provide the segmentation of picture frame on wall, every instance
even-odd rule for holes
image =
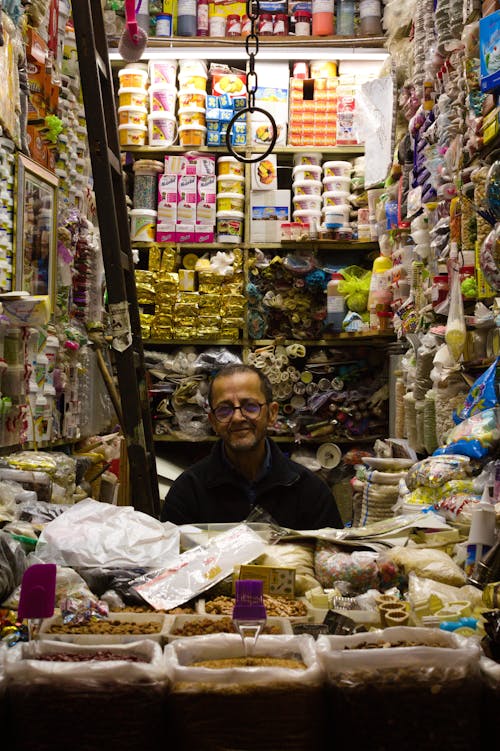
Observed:
[[[58,177],[24,154],[17,154],[15,194],[16,195],[15,230],[14,289],[26,292],[31,295],[48,295],[53,309],[55,297],[57,238],[57,197]]]

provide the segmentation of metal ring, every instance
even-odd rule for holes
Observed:
[[[276,143],[278,135],[277,125],[273,116],[267,111],[259,107],[251,106],[237,111],[228,124],[226,134],[226,145],[229,153],[242,163],[255,163],[261,161],[271,153]],[[248,113],[252,114],[254,112],[259,112],[265,115],[270,121],[272,128],[272,136],[270,144],[265,152],[254,157],[246,157],[236,152],[231,142],[231,132],[233,124],[243,115]]]

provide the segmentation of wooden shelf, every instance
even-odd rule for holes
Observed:
[[[311,347],[318,347],[331,346],[337,343],[359,341],[387,341],[395,338],[395,333],[392,331],[375,333],[373,332],[341,333],[331,337],[314,340],[290,339],[284,339],[277,337],[274,339],[261,339],[257,340],[247,339],[232,340],[226,339],[157,339],[150,338],[142,340],[145,346],[191,346],[229,346],[250,348],[255,347],[300,344]]]
[[[147,249],[153,246],[164,247],[174,247],[180,251],[187,250],[201,250],[199,251],[233,249],[237,247],[251,250],[257,248],[263,250],[277,250],[282,249],[286,250],[303,248],[339,251],[377,251],[379,247],[378,242],[364,241],[338,241],[326,240],[319,240],[283,241],[274,243],[269,243],[254,241],[250,242],[226,243],[195,243],[157,242],[133,242],[132,245],[139,249]]]
[[[297,36],[293,35],[279,36],[259,36],[259,50],[272,49],[286,49],[289,53],[290,60],[294,59],[293,49],[291,45],[310,48],[328,48],[333,60],[335,57],[335,49],[349,49],[358,48],[384,51],[386,38],[382,36],[363,37],[334,35],[328,36]],[[216,59],[218,51],[223,51],[226,55],[228,49],[234,49],[236,59],[245,55],[245,48],[246,38],[241,36],[233,37],[186,37],[172,36],[170,37],[149,37],[144,55],[146,59],[149,51],[158,50],[170,50],[190,48],[196,49],[201,48],[205,49],[210,48],[210,59]],[[108,43],[111,50],[118,47],[119,37],[108,37]],[[118,65],[123,66],[123,60],[112,60]]]
[[[185,153],[190,151],[203,152],[201,153],[227,154],[228,150],[225,145],[215,146],[183,146],[179,145],[165,146],[153,146],[149,145],[139,146],[130,145],[121,147],[121,151],[145,155],[154,153],[158,154],[163,153]],[[273,150],[272,154],[283,155],[292,155],[312,149],[325,155],[336,156],[355,156],[364,154],[364,145],[332,146],[318,146],[305,144],[300,146],[276,146]],[[241,152],[248,151],[255,153],[264,153],[267,147],[248,144],[244,147],[239,148]]]

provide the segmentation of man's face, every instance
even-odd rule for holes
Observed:
[[[275,401],[267,404],[258,375],[250,372],[242,372],[217,378],[213,385],[211,411],[209,415],[210,422],[217,435],[223,440],[226,447],[235,452],[241,452],[250,451],[259,446],[265,438],[268,426],[275,422],[278,410],[278,405]],[[261,404],[260,413],[257,417],[249,417],[243,414],[240,409],[236,409],[229,421],[220,422],[213,413],[219,406],[241,407],[247,403]]]

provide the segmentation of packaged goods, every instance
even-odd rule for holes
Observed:
[[[137,125],[127,124],[118,126],[120,146],[141,146],[145,145],[148,128],[144,125]]]

